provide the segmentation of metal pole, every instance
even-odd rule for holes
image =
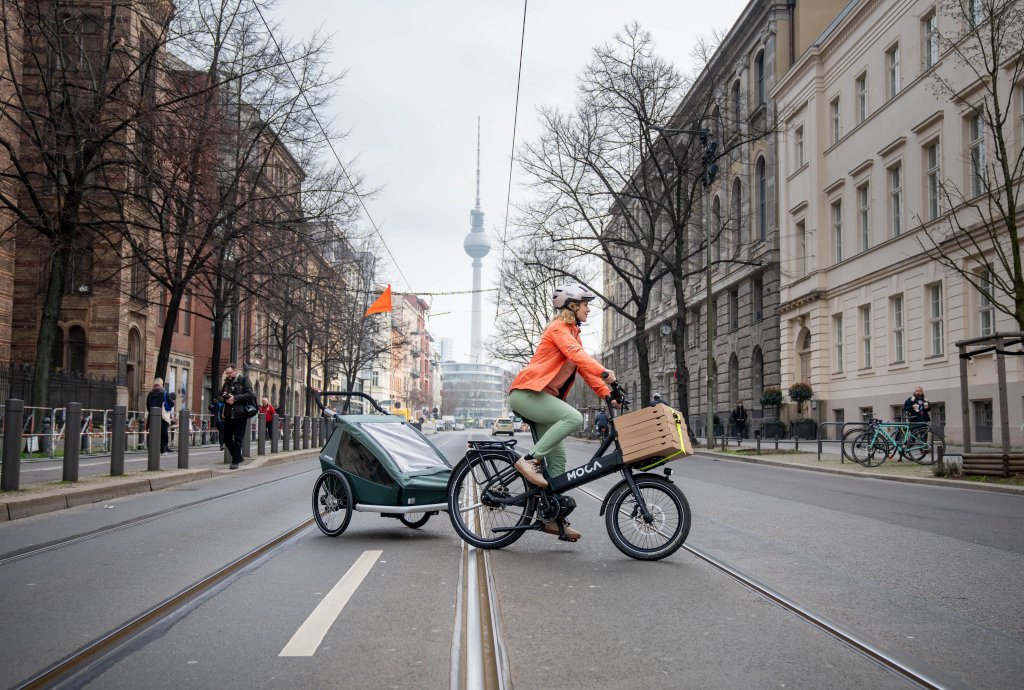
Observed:
[[[162,420],[161,407],[149,407],[148,444],[148,462],[147,471],[155,471],[160,469],[160,452]]]
[[[127,410],[126,406],[115,406],[112,419],[111,456],[111,463],[110,472],[111,476],[119,476],[124,474],[124,465],[126,445],[127,440],[126,435],[126,424]]]
[[[281,428],[281,432],[282,452],[288,452],[289,450],[290,439],[288,417],[282,414],[281,419],[282,423]]]
[[[962,417],[963,453],[971,453],[971,439],[970,420],[967,364],[968,360],[965,356],[965,346],[959,346],[959,365]]]
[[[20,483],[21,440],[21,432],[24,410],[24,401],[17,399],[8,399],[5,404],[4,417],[3,462],[0,472],[0,489],[7,491],[14,491],[19,489]]]
[[[178,469],[188,469],[189,465],[189,446],[191,442],[190,425],[190,411],[186,408],[179,410],[178,423]]]
[[[714,422],[714,377],[713,373],[714,357],[714,325],[712,287],[712,244],[713,232],[711,224],[712,220],[710,201],[710,180],[705,179],[707,174],[705,171],[704,197],[706,238],[706,298],[705,302],[706,318],[707,357],[706,366],[707,408],[706,429],[708,448],[715,448],[713,420]]]
[[[257,415],[257,455],[266,455],[266,433],[267,431],[265,413],[261,413]]]
[[[302,417],[302,448],[307,450],[310,446],[309,444],[310,438],[310,417]]]
[[[65,436],[62,481],[77,482],[79,477],[79,456],[81,447],[82,409],[81,403],[73,402],[68,402],[66,406],[65,419]]]
[[[242,446],[242,454],[243,458],[251,458],[251,433],[252,429],[250,419],[244,419],[244,432]]]
[[[302,422],[302,418],[298,416],[293,416],[292,431],[292,450],[300,450],[300,429]]]
[[[278,434],[277,430],[279,422],[280,415],[275,415],[272,419],[269,431],[270,443],[270,452],[275,455],[278,451]]]

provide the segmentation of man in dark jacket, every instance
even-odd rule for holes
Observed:
[[[160,433],[160,443],[161,453],[169,452],[169,422],[164,420],[162,412],[158,417],[154,418],[150,412],[151,408],[158,408],[162,411],[164,408],[166,400],[166,393],[163,387],[163,380],[160,378],[154,378],[153,386],[146,399],[146,410],[148,417],[148,423],[147,430],[159,420],[161,432]]]
[[[225,442],[232,460],[230,468],[236,470],[243,461],[242,450],[242,442],[249,425],[249,417],[246,411],[246,403],[257,409],[255,396],[249,379],[240,373],[232,363],[225,368],[224,379],[221,390],[221,398],[224,402],[223,415],[223,421],[225,432]]]
[[[595,426],[602,437],[607,436],[609,429],[609,423],[607,414],[602,410],[597,413],[595,420]]]
[[[739,438],[745,438],[748,420],[748,414],[745,408],[742,400],[736,402],[736,406],[732,412],[730,418],[736,433]]]

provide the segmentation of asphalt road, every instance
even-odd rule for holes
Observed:
[[[688,545],[700,549],[931,673],[948,687],[1015,688],[1024,672],[1024,605],[1017,596],[1024,559],[1024,497],[863,479],[695,457],[670,465],[694,512]],[[461,545],[443,513],[416,531],[378,515],[356,512],[346,533],[333,540],[312,527],[132,641],[72,684],[96,688],[179,687],[449,687]],[[574,545],[532,532],[490,558],[512,681],[517,687],[870,688],[909,687],[909,683],[719,572],[684,549],[660,563],[636,562],[622,555],[609,540],[596,498],[575,491],[578,507],[570,519],[585,537]],[[306,461],[248,471],[192,485],[0,524],[0,685],[11,686],[310,516],[310,494],[319,467]],[[311,656],[280,656],[353,567],[369,566]],[[430,437],[452,461],[461,457],[469,431]],[[26,550],[119,525],[123,527],[36,554]],[[570,441],[570,463],[583,461],[596,446]],[[601,498],[614,481],[608,477],[585,487]]]

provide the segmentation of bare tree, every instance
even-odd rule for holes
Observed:
[[[110,187],[109,180],[123,176],[124,153],[131,144],[134,126],[152,107],[146,96],[153,88],[154,62],[164,47],[169,18],[157,4],[132,2],[85,6],[56,0],[20,1],[0,0],[5,68],[0,76],[0,90],[5,98],[0,109],[0,145],[7,155],[0,173],[0,204],[14,221],[0,230],[2,236],[21,235],[31,245],[33,238],[41,238],[46,253],[40,258],[47,271],[39,325],[32,390],[33,405],[45,407],[61,307],[69,274],[92,268],[93,244],[104,237],[116,243],[118,227],[101,209],[119,186]]]
[[[946,53],[942,59],[951,61],[954,68],[937,70],[933,78],[937,94],[962,106],[967,112],[967,184],[960,184],[948,176],[938,185],[948,211],[943,224],[925,234],[922,244],[931,257],[974,287],[993,308],[1015,319],[1018,330],[1024,330],[1024,269],[1021,252],[1021,179],[1024,174],[1024,149],[1020,145],[1017,110],[1012,101],[1020,98],[1020,84],[1024,75],[1024,19],[1019,2],[1012,0],[945,0],[940,13],[952,30],[933,34],[936,44],[935,55]]]

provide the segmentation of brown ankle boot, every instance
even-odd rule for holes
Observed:
[[[548,486],[548,482],[544,477],[538,465],[534,460],[523,457],[518,460],[513,466],[527,481],[536,486],[543,488]]]
[[[569,541],[574,542],[581,538],[581,533],[570,526],[568,522],[564,522],[565,534]],[[552,521],[545,524],[541,530],[542,532],[559,536],[559,531],[557,521]]]

